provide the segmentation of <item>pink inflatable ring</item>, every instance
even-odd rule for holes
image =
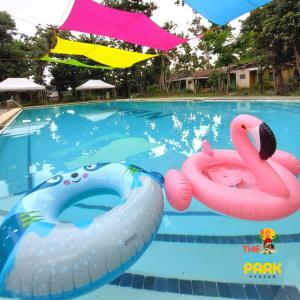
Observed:
[[[207,206],[223,214],[243,219],[254,220],[269,220],[280,219],[293,213],[300,208],[300,184],[296,177],[300,172],[300,162],[292,155],[283,151],[276,150],[276,140],[271,128],[256,117],[248,115],[239,115],[231,122],[231,137],[236,150],[212,150],[208,141],[204,141],[202,152],[191,156],[184,163],[181,171],[175,170],[168,171],[165,177],[165,184],[166,194],[172,207],[180,211],[186,210],[189,206],[193,196]],[[249,140],[248,133],[253,137],[255,145]]]

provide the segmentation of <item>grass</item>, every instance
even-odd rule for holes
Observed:
[[[261,91],[255,90],[239,90],[235,91],[231,91],[229,94],[217,92],[195,92],[197,93],[189,92],[179,92],[163,93],[147,94],[139,96],[138,98],[157,98],[161,97],[166,98],[182,97],[186,98],[193,97],[205,97],[207,98],[212,97],[214,98],[219,97],[234,96],[232,97],[241,96],[254,96],[259,97],[259,96],[263,97],[270,96],[270,97],[277,96],[274,90],[268,90],[263,93],[263,94],[259,92]],[[281,96],[299,96],[300,98],[300,89],[292,91],[288,91],[283,95]]]
[[[190,91],[163,93],[153,93],[149,94],[139,95],[137,97],[131,98],[132,100],[137,99],[165,98],[170,98],[170,100],[173,98],[182,98],[186,99],[191,98],[212,98],[235,97],[252,97],[250,96],[257,97],[273,97],[277,96],[273,90],[267,90],[262,94],[257,90],[239,90],[237,91],[233,91],[228,94],[217,92],[200,92],[194,93]],[[22,101],[22,105],[25,107],[36,106],[60,104],[67,104],[83,102],[95,101],[94,96],[84,101],[81,99],[77,101],[71,97],[66,97],[62,101],[56,102],[40,103],[37,101],[29,102],[31,101]],[[298,97],[298,95],[300,100],[300,89],[292,91],[288,91],[283,95],[280,96],[283,98],[289,96]],[[5,102],[0,101],[0,109],[2,105],[5,108]],[[116,99],[110,99],[107,101],[112,101]],[[116,100],[125,98],[119,97]],[[99,98],[95,100],[99,102]]]

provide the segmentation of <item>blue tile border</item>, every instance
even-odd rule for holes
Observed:
[[[174,278],[168,278],[167,281],[168,279],[167,287],[167,291],[170,293],[175,293],[179,294],[179,280]]]
[[[120,280],[119,285],[125,287],[131,287],[132,285],[133,278],[133,274],[129,273],[124,273]]]
[[[148,276],[144,277],[144,289],[149,290],[154,290],[155,282],[155,277],[151,276]]]
[[[154,289],[157,291],[162,292],[167,292],[168,283],[168,279],[167,278],[163,278],[157,277],[155,281]]]
[[[204,284],[203,281],[196,280],[192,280],[192,283],[193,295],[202,296],[206,295],[205,294]]]
[[[282,286],[272,286],[270,285],[269,287],[272,294],[274,300],[289,300],[288,295],[284,290]]]
[[[192,281],[190,280],[179,280],[179,286],[180,294],[193,295],[192,285]]]
[[[220,282],[172,278],[153,276],[146,276],[138,274],[128,273],[124,273],[109,284],[116,286],[154,291],[164,293],[171,293],[185,295],[216,297],[232,299],[247,299],[270,300],[300,300],[300,293],[296,286],[271,285],[259,284],[246,284],[226,282]]]
[[[232,298],[232,296],[229,284],[228,283],[218,282],[217,285],[218,291],[220,296],[226,298]]]
[[[164,215],[169,216],[178,216],[182,217],[191,216],[204,216],[202,217],[208,216],[206,217],[213,216],[221,217],[224,215],[221,215],[215,212],[205,211],[189,211],[181,213],[174,211],[164,211]],[[77,206],[77,207],[85,209],[97,209],[105,211],[108,211],[112,209],[114,207],[109,206],[99,205],[93,205],[89,204],[79,203],[74,205]]]
[[[156,241],[164,242],[181,243],[187,243],[210,244],[228,244],[232,245],[257,244],[261,244],[261,242],[258,235],[232,236],[227,236],[205,235],[195,235],[173,234],[157,234],[155,240]],[[280,235],[276,241],[276,244],[293,243],[300,242],[300,236],[299,232],[294,234],[286,234]]]
[[[143,289],[144,285],[144,276],[136,274],[134,274],[132,282],[132,288],[139,289]]]
[[[268,300],[273,300],[273,296],[270,289],[268,285],[257,285],[256,287],[259,294],[260,298]]]
[[[217,288],[217,284],[216,282],[208,281],[204,281],[204,285],[205,293],[206,296],[215,297],[219,297],[218,289]]]
[[[229,283],[229,288],[233,299],[246,299],[246,296],[245,291],[242,285],[237,283],[231,283],[230,285]]]
[[[256,285],[250,284],[245,284],[244,287],[245,293],[247,297],[247,299],[260,299],[259,296],[258,292],[256,288]]]
[[[208,244],[233,245],[256,244],[260,244],[261,242],[258,235],[249,235],[227,236],[205,235],[195,235],[173,234],[157,234],[154,240],[159,242],[178,243],[187,243]],[[279,235],[276,241],[276,244],[295,243],[300,243],[300,233],[295,233],[293,234],[287,234]],[[91,206],[81,203],[79,203],[74,205],[76,206],[84,208]],[[102,210],[110,210],[111,208],[104,206],[98,205],[97,207]],[[0,214],[5,215],[8,211],[1,210]],[[28,191],[24,191],[17,194],[22,194]]]
[[[299,300],[300,298],[300,293],[298,289],[296,287],[292,286],[285,286],[284,290],[287,295],[289,300]]]
[[[258,235],[248,235],[228,236],[206,235],[195,235],[173,234],[157,234],[154,241],[173,243],[186,243],[209,244],[218,244],[223,245],[228,244],[233,245],[256,244],[260,244],[261,242]],[[300,243],[300,233],[294,233],[292,234],[285,234],[279,235],[276,241],[276,244],[295,243]],[[109,211],[111,209],[110,207],[97,205],[98,209]],[[74,205],[81,208],[85,208],[91,206],[81,203],[79,203]],[[3,215],[7,213],[5,210],[1,210],[0,215]],[[28,191],[24,191],[14,195],[26,193]],[[0,199],[1,201],[7,197]]]

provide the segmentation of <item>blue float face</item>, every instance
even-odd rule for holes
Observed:
[[[84,287],[80,281],[66,288],[62,285],[57,289],[55,297],[60,300],[66,295],[73,298],[85,292],[109,282],[130,267],[144,251],[153,237],[153,233],[157,231],[162,218],[163,206],[163,195],[160,188],[151,180],[139,180],[142,174],[160,181],[162,177],[157,173],[150,174],[141,168],[125,164],[111,163],[98,163],[89,165],[62,175],[56,175],[41,184],[22,199],[6,218],[0,227],[0,292],[1,296],[17,297],[22,299],[33,300],[38,298],[47,300],[53,298],[52,290],[48,279],[51,275],[54,268],[58,265],[64,269],[64,278],[70,282],[74,279],[73,267],[79,260],[87,262],[88,267],[97,266],[97,272],[95,278],[91,279],[89,274],[85,274],[86,266],[82,265],[78,271],[84,275]],[[102,189],[113,190],[129,203],[123,203],[116,209],[111,222],[107,222],[105,218],[95,218],[74,224],[65,224],[61,226],[58,216],[60,212],[83,196]],[[92,239],[86,242],[95,250],[93,256],[89,248],[78,240]],[[74,255],[62,260],[61,255],[65,250],[66,257],[71,248]],[[36,281],[36,274],[43,269],[47,276],[43,276]],[[129,229],[124,231],[128,226],[128,215],[133,214],[132,222]],[[107,264],[114,264],[115,268],[111,271],[107,269]],[[22,282],[21,291],[16,283]],[[138,189],[142,192],[135,193],[133,189]],[[113,235],[114,239],[109,239],[109,234]],[[113,253],[119,254],[119,260]],[[34,262],[28,258],[34,256]],[[134,217],[142,214],[142,217]],[[128,259],[124,260],[125,254]]]

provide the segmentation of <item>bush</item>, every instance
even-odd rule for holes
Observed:
[[[155,95],[160,93],[160,89],[158,85],[151,85],[149,86],[148,86],[147,90],[147,94],[151,95]]]
[[[194,93],[193,90],[189,89],[183,89],[183,93],[186,94],[193,94]]]
[[[237,95],[246,96],[248,95],[249,89],[243,88],[239,89],[238,88]]]

